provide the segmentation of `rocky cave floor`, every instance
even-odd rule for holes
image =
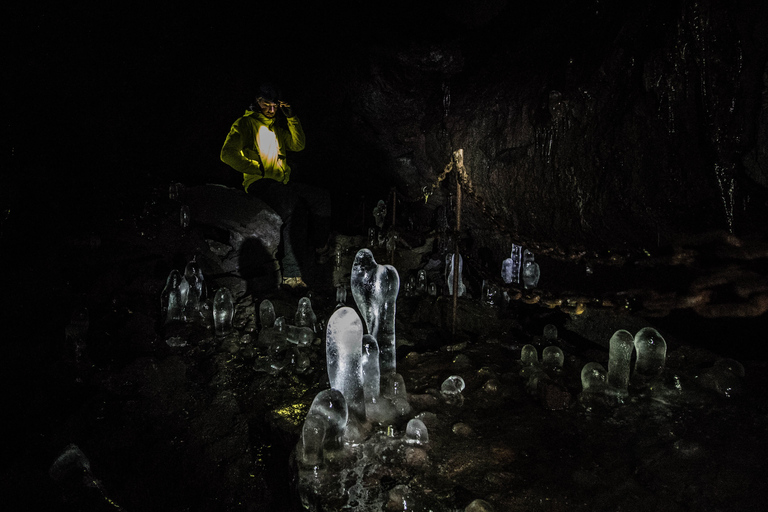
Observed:
[[[456,335],[451,335],[451,297],[404,294],[404,282],[429,256],[415,249],[399,248],[401,288],[397,306],[398,371],[404,378],[411,408],[392,427],[371,425],[366,442],[351,452],[333,453],[316,476],[298,470],[295,453],[303,418],[315,394],[328,387],[323,339],[301,350],[311,361],[305,370],[257,345],[259,302],[272,299],[278,315],[292,319],[300,293],[283,291],[261,296],[237,294],[236,337],[215,338],[208,308],[197,322],[169,327],[159,323],[160,296],[167,274],[207,247],[205,230],[194,224],[185,231],[178,224],[178,204],[162,199],[124,218],[93,221],[105,229],[73,229],[41,256],[18,262],[15,320],[26,326],[9,345],[5,370],[15,433],[7,440],[11,463],[4,465],[3,481],[25,510],[213,511],[218,510],[410,510],[463,511],[475,498],[487,501],[496,511],[565,510],[762,510],[768,497],[768,466],[765,331],[751,332],[764,319],[704,319],[680,306],[680,293],[660,306],[647,297],[670,299],[670,275],[678,275],[680,250],[670,249],[665,260],[646,260],[642,294],[647,303],[634,309],[623,303],[629,271],[617,263],[565,299],[548,259],[542,258],[541,291],[508,290],[512,300],[488,306],[475,298],[459,299]],[[624,405],[581,395],[580,370],[591,360],[607,365],[607,337],[619,328],[635,331],[651,324],[667,338],[668,356],[664,376],[650,388],[632,388]],[[520,350],[528,342],[541,349],[556,343],[566,355],[563,368],[535,381],[521,375]],[[313,274],[312,302],[319,319],[326,322],[337,306],[332,257]],[[429,441],[421,446],[402,442],[406,421],[417,415],[428,425]],[[467,384],[459,399],[448,400],[438,392],[443,379],[459,374]],[[78,344],[71,335],[71,314],[87,306],[88,326],[84,342]],[[721,358],[737,359],[745,369],[744,377],[714,371]],[[719,245],[708,241],[696,261],[721,261]],[[557,340],[544,340],[542,329],[549,323],[559,328]],[[216,276],[206,275],[209,300],[218,285]],[[353,246],[365,237],[338,235]],[[187,344],[173,347],[165,341],[177,337]],[[719,275],[723,266],[713,263],[709,275]],[[44,284],[52,290],[47,295],[34,291]],[[40,307],[55,309],[42,319]]]

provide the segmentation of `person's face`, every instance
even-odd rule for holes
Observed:
[[[270,102],[262,98],[259,98],[258,101],[261,111],[265,116],[269,118],[273,118],[276,114],[278,105],[275,103]]]

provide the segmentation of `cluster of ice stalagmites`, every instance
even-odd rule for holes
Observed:
[[[621,329],[614,333],[609,342],[608,369],[598,362],[589,362],[582,368],[581,375],[582,389],[581,402],[588,407],[597,403],[606,404],[625,403],[633,392],[644,393],[649,392],[664,395],[683,393],[684,386],[679,375],[666,372],[667,344],[663,336],[654,327],[644,327],[633,336],[629,331]],[[729,397],[740,389],[740,378],[744,376],[744,370],[741,364],[731,359],[719,359],[712,368],[706,369],[694,377],[694,381],[698,387],[712,390],[723,396]]]
[[[403,377],[396,370],[395,343],[395,306],[399,288],[399,275],[393,266],[377,264],[369,249],[361,249],[356,255],[351,274],[351,289],[359,314],[353,307],[339,306],[329,320],[326,329],[326,356],[330,389],[323,390],[315,397],[302,428],[302,434],[296,450],[303,499],[308,494],[328,496],[329,489],[338,489],[339,479],[349,483],[341,498],[357,510],[381,510],[382,501],[392,497],[380,489],[369,489],[361,483],[386,465],[387,453],[417,453],[411,459],[425,460],[429,437],[428,429],[422,416],[413,417]],[[443,385],[445,397],[460,394],[464,384],[462,378],[455,375]]]

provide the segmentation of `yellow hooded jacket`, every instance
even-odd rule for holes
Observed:
[[[286,161],[286,151],[301,151],[305,146],[305,136],[298,117],[287,118],[288,129],[275,125],[275,119],[266,117],[262,113],[246,110],[245,115],[234,122],[222,148],[220,156],[221,160],[243,175],[243,185],[247,193],[250,184],[265,177],[283,183],[288,183],[291,170]]]

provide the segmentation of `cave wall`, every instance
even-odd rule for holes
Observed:
[[[374,149],[383,161],[376,163],[390,175],[403,198],[418,208],[444,208],[452,213],[451,179],[445,180],[425,204],[423,190],[430,190],[455,149],[462,148],[469,178],[462,203],[462,229],[503,259],[514,241],[568,249],[642,248],[673,244],[682,236],[722,229],[744,236],[762,228],[768,172],[766,161],[766,8],[758,2],[731,3],[707,0],[696,2],[648,2],[634,7],[605,11],[598,2],[560,3],[544,18],[517,20],[510,4],[491,1],[493,15],[450,23],[440,38],[383,41],[373,46],[351,70],[344,88],[349,121],[361,143]]]

